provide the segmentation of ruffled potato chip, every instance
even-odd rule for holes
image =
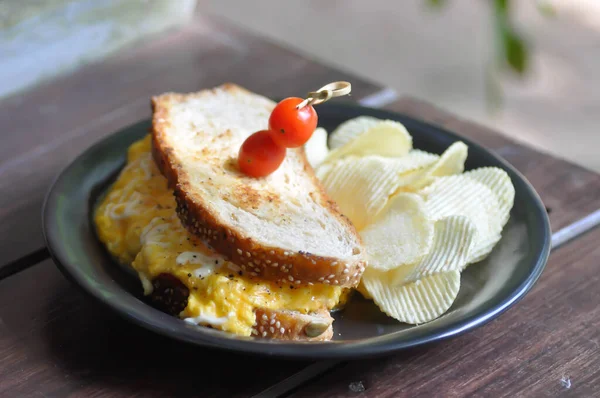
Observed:
[[[510,212],[514,204],[515,190],[511,180],[507,173],[501,169],[493,167],[485,167],[472,170],[462,174],[467,177],[475,180],[487,186],[495,195],[499,204],[498,210],[500,221],[500,231],[497,237],[493,237],[480,245],[473,253],[469,262],[474,263],[479,262],[489,255],[500,238],[502,229],[508,221],[510,216]]]
[[[452,271],[437,273],[427,276],[414,282],[399,286],[393,286],[390,279],[389,272],[380,271],[368,268],[362,277],[361,286],[368,294],[382,311],[391,317],[405,323],[412,324],[420,324],[434,320],[443,314],[450,308],[457,296],[460,288],[460,271]]]
[[[366,131],[352,139],[344,145],[331,151],[324,162],[331,162],[338,159],[349,156],[355,156],[378,155],[386,157],[398,157],[407,155],[412,148],[412,138],[406,129],[401,123],[389,120],[385,120],[378,123]]]
[[[323,128],[320,127],[316,128],[311,137],[305,145],[305,151],[308,161],[314,169],[328,156],[329,150],[327,144],[327,131]]]
[[[425,151],[417,150],[412,149],[404,158],[408,158],[407,162],[411,164],[410,170],[415,170],[425,168],[433,165],[440,159],[440,155],[433,154]]]
[[[410,183],[409,171],[420,168],[436,160],[430,156],[412,152],[402,158],[387,158],[379,156],[352,157],[341,159],[335,162],[320,165],[317,170],[317,176],[322,182],[329,196],[336,201],[342,212],[351,220],[359,231],[363,228],[381,211],[388,201],[389,197],[403,184]]]
[[[416,263],[428,253],[432,243],[434,232],[433,223],[427,216],[424,201],[416,194],[401,194],[391,199],[379,215],[360,233],[366,249],[369,260],[369,267],[381,270],[389,270],[404,264],[411,264]]]
[[[500,225],[504,226],[509,218],[511,210],[514,204],[515,190],[511,180],[507,173],[503,170],[495,167],[483,167],[477,169],[471,170],[464,173],[464,175],[481,183],[488,187],[496,196],[500,205],[499,210],[502,220]]]
[[[436,177],[448,176],[462,173],[464,170],[464,166],[468,153],[468,149],[467,145],[460,141],[458,141],[449,146],[439,158],[436,162],[426,169],[421,171],[421,175],[410,185],[406,187],[406,190],[414,192],[425,187],[433,182]]]
[[[383,120],[368,116],[360,116],[341,123],[331,134],[329,141],[329,148],[333,150],[341,147],[351,141],[356,137],[373,127]]]
[[[464,169],[464,165],[468,154],[468,149],[467,145],[460,141],[458,141],[450,145],[442,155],[441,155],[439,160],[430,171],[432,177],[446,176],[463,173]]]
[[[485,185],[464,175],[454,175],[456,176],[439,177],[435,179],[433,183],[419,192],[425,201],[428,214],[435,221],[448,217],[458,215],[466,217],[471,221],[477,230],[477,237],[468,262],[470,263],[477,261],[490,252],[501,236],[503,216],[499,211],[500,206],[495,194]]]
[[[451,271],[462,271],[467,265],[477,238],[477,231],[475,227],[468,218],[461,216],[450,216],[437,221],[434,226],[434,231],[433,242],[430,249],[425,257],[415,265],[404,266],[397,269],[390,273],[394,285],[401,285],[412,282],[432,274],[437,273]]]

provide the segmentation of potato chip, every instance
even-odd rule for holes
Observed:
[[[354,224],[359,230],[365,227],[369,221],[379,213],[387,203],[389,198],[401,185],[411,183],[409,170],[417,169],[432,162],[432,158],[419,153],[414,154],[410,153],[402,158],[387,158],[379,156],[351,157],[340,159],[335,162],[322,164],[318,167],[316,174],[323,184],[329,196],[336,201],[341,210]]]
[[[514,204],[515,190],[511,180],[507,173],[503,170],[495,167],[483,167],[465,172],[464,175],[481,183],[488,187],[496,196],[500,205],[499,210],[502,217],[501,225],[504,226],[508,220],[510,215],[510,211]]]
[[[500,206],[495,194],[485,185],[464,175],[454,175],[456,176],[437,177],[432,184],[418,192],[425,200],[427,211],[430,217],[436,221],[450,216],[459,215],[466,217],[472,222],[477,230],[477,238],[470,257],[469,263],[480,259],[482,255],[487,255],[501,236],[503,215],[499,211]]]
[[[424,168],[428,166],[433,166],[440,158],[440,156],[435,154],[420,150],[413,149],[405,156],[411,158],[410,162],[415,165],[410,169],[417,169]]]
[[[422,156],[428,158],[432,160],[431,163],[440,159],[440,155],[435,154],[425,151],[417,149],[414,149],[410,151],[410,154],[417,156]]]
[[[352,139],[344,145],[331,151],[325,161],[328,162],[349,156],[355,156],[378,155],[388,157],[397,157],[407,155],[412,148],[412,138],[403,125],[398,122],[387,120],[378,123],[366,131]]]
[[[464,170],[464,166],[468,153],[468,147],[462,142],[459,141],[454,143],[444,151],[435,164],[434,164],[428,169],[422,171],[422,177],[415,179],[416,181],[407,188],[408,191],[417,191],[432,183],[436,177],[448,176],[462,173]]]
[[[327,131],[323,128],[320,127],[316,128],[311,137],[305,145],[305,150],[308,161],[314,169],[327,157],[329,151],[327,144]]]
[[[468,153],[468,149],[467,145],[460,141],[458,141],[449,146],[440,157],[439,161],[436,164],[430,171],[432,177],[437,177],[458,174],[462,173],[464,170],[464,166]]]
[[[447,311],[457,297],[460,287],[460,271],[451,271],[432,274],[414,282],[400,286],[394,286],[390,283],[389,272],[380,271],[368,268],[362,278],[361,285],[373,299],[376,305],[386,314],[402,322],[413,324],[421,324],[436,319]]]
[[[389,270],[404,264],[415,264],[428,253],[433,240],[434,231],[433,222],[428,218],[423,200],[420,196],[413,194],[401,194],[392,198],[379,215],[360,232],[368,255],[370,268],[382,270]]]
[[[369,292],[366,289],[362,283],[360,283],[356,288],[357,291],[366,299],[372,300],[373,299]]]
[[[500,221],[500,232],[496,238],[492,238],[481,244],[474,252],[470,260],[470,263],[478,262],[484,259],[491,251],[501,237],[501,230],[508,221],[510,216],[510,212],[514,204],[515,189],[510,178],[506,172],[498,168],[490,167],[485,167],[466,172],[464,175],[477,181],[485,185],[495,194],[499,204],[498,210]]]
[[[434,226],[434,231],[433,242],[430,249],[425,257],[415,265],[406,267],[401,267],[391,273],[391,275],[394,285],[401,285],[415,281],[424,277],[435,273],[451,271],[462,271],[467,265],[477,238],[477,231],[475,227],[468,218],[461,216],[450,216],[437,221]]]
[[[329,141],[329,148],[333,150],[343,146],[361,134],[378,124],[382,120],[369,116],[360,116],[341,123],[331,134]]]

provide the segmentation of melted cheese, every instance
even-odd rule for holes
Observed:
[[[237,334],[249,336],[255,320],[254,309],[259,308],[296,310],[306,313],[325,307],[332,310],[340,300],[342,289],[338,287],[319,285],[296,288],[292,286],[281,286],[265,281],[255,280],[241,276],[241,269],[211,250],[182,226],[175,212],[175,201],[165,179],[160,173],[150,155],[151,146],[150,136],[130,146],[126,166],[96,211],[95,218],[98,235],[111,253],[121,262],[132,265],[139,275],[146,295],[152,292],[151,280],[162,273],[170,273],[183,282],[190,290],[188,305],[180,315],[186,322],[207,325]]]

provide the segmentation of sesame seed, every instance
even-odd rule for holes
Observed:
[[[311,260],[312,264],[316,265],[316,261],[315,260]]]
[[[348,269],[344,269],[343,273],[346,274],[350,273],[349,272],[349,270]]]
[[[275,253],[272,249],[269,253],[272,255],[276,254]]]
[[[272,314],[271,316],[271,320],[275,319],[275,314]]]
[[[335,262],[331,263],[331,266],[335,266],[339,264],[338,263],[337,261],[333,261]]]
[[[252,326],[255,327],[257,326],[257,322],[254,322]]]
[[[328,276],[328,279],[333,279],[335,276],[336,275],[332,274]]]
[[[275,328],[271,327],[269,329],[271,333],[274,333],[274,329]]]
[[[288,256],[291,254],[287,251],[284,251],[284,256]]]
[[[279,265],[276,261],[274,264],[273,262],[273,266],[276,267]]]
[[[270,324],[271,325],[275,324],[275,319],[271,319]]]
[[[277,328],[280,328],[280,321],[277,321],[275,325]]]
[[[358,274],[358,272],[357,272],[353,274],[353,277],[356,277]]]
[[[302,282],[300,280],[296,280],[295,282],[296,284],[300,284]]]
[[[276,262],[275,264],[270,265],[275,268],[277,267],[277,266]]]
[[[294,281],[294,278],[290,275],[289,274],[288,278],[290,281]]]
[[[251,256],[250,252],[246,252],[246,255],[249,259]]]
[[[242,255],[243,254],[242,250],[238,248],[237,251],[238,254]]]
[[[254,329],[253,328],[251,332],[253,335],[257,335],[259,333]]]
[[[317,280],[319,281],[323,281],[324,279],[324,277],[321,277]]]
[[[336,284],[339,284],[339,282],[337,279],[333,281],[335,285]]]
[[[262,337],[266,337],[267,333],[266,331],[262,333]]]
[[[255,276],[255,277],[259,275],[255,272],[250,272],[251,276]]]
[[[331,282],[328,280],[324,280],[325,285],[326,284],[329,284]]]
[[[268,264],[271,264],[271,261],[270,260],[266,260],[267,265]]]
[[[246,263],[250,266],[253,266],[254,264],[254,262],[253,261],[249,261]]]
[[[283,272],[288,273],[289,271],[286,267],[285,269],[284,267]]]
[[[258,273],[260,273],[260,269],[258,268],[254,268],[254,271]]]
[[[285,330],[282,326],[280,329],[280,333],[283,334],[285,334]]]

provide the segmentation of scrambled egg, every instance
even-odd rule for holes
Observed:
[[[243,336],[250,336],[255,320],[255,308],[296,310],[304,313],[314,311],[324,307],[330,310],[336,306],[345,295],[340,287],[321,285],[303,287],[283,286],[242,276],[239,268],[210,249],[182,226],[175,212],[175,200],[167,185],[167,181],[158,170],[151,156],[151,140],[148,136],[129,147],[127,164],[96,211],[95,220],[98,236],[113,256],[123,263],[132,265],[138,273],[147,295],[153,290],[151,280],[162,273],[168,273],[176,277],[187,286],[190,292],[187,306],[179,316],[189,322],[207,325]]]

